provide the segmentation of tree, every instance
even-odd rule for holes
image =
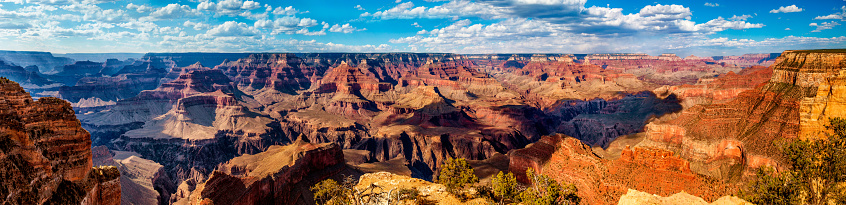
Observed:
[[[520,200],[525,204],[530,205],[541,205],[564,204],[579,204],[580,198],[576,195],[577,189],[574,185],[570,184],[563,186],[553,179],[545,175],[539,175],[535,174],[533,169],[529,168],[526,173],[531,182],[531,185],[519,195]]]
[[[329,205],[352,204],[359,205],[379,203],[383,201],[387,201],[387,204],[391,204],[391,197],[392,193],[396,189],[389,190],[386,194],[380,186],[373,184],[370,185],[361,190],[356,187],[357,183],[356,179],[351,176],[346,176],[342,184],[338,184],[335,180],[327,179],[320,182],[311,187],[311,190],[314,194],[314,198],[316,203]]]
[[[345,189],[334,180],[332,179],[327,179],[320,182],[311,187],[311,189],[314,194],[314,198],[316,203],[321,204],[328,204],[332,205],[339,204],[349,204],[351,200],[349,198],[348,190]]]
[[[501,170],[491,182],[492,190],[494,197],[499,200],[499,203],[502,204],[506,202],[510,202],[515,201],[518,193],[518,187],[516,177],[511,173],[504,174]]]
[[[829,118],[830,125],[825,127],[834,134],[829,134],[827,139],[820,139],[798,140],[788,144],[781,149],[792,167],[791,169],[778,172],[769,167],[758,171],[758,179],[752,183],[749,188],[742,193],[747,200],[754,203],[767,204],[841,204],[846,203],[846,196],[843,184],[846,180],[846,119],[840,118]]]
[[[448,158],[446,162],[442,165],[436,182],[445,185],[447,189],[447,191],[457,196],[460,196],[462,192],[460,191],[465,185],[479,182],[478,177],[474,173],[474,169],[470,167],[466,160],[462,158],[454,159]]]

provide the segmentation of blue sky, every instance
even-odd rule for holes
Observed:
[[[32,50],[58,53],[147,52],[442,52],[465,53],[626,53],[641,52],[651,54],[670,53],[701,56],[777,52],[789,49],[846,48],[846,0],[810,1],[634,1],[582,0],[385,0],[348,1],[190,0],[175,1],[139,0],[0,0],[0,50]]]

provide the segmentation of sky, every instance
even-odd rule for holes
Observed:
[[[151,0],[0,0],[0,50],[44,51],[58,53],[235,52],[442,52],[467,54],[484,53],[645,53],[653,55],[672,53],[682,56],[738,55],[748,53],[769,53],[800,49],[846,48],[846,0],[784,0],[776,1],[712,0],[703,1],[519,0],[293,0],[189,0],[173,1]]]

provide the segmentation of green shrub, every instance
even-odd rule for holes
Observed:
[[[846,196],[843,184],[846,180],[846,119],[838,118],[830,118],[830,125],[825,127],[834,133],[826,139],[812,140],[798,140],[783,146],[782,150],[792,168],[788,170],[778,172],[770,168],[763,168],[757,171],[758,179],[752,182],[747,189],[741,192],[741,196],[752,203],[763,204],[842,204],[846,203]]]
[[[447,160],[441,167],[436,183],[442,184],[446,186],[447,191],[457,196],[463,196],[463,192],[462,190],[465,186],[465,185],[479,182],[478,177],[474,173],[474,169],[470,167],[466,160],[462,158],[455,159],[449,158]]]
[[[545,175],[539,175],[535,174],[533,169],[529,168],[526,173],[531,182],[530,186],[517,197],[526,205],[542,205],[565,204],[577,204],[580,202],[580,198],[576,194],[577,190],[575,186],[571,184],[562,187],[557,181]]]

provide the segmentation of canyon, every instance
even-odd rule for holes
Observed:
[[[90,135],[81,127],[69,102],[57,98],[47,97],[35,100],[18,84],[5,78],[0,78],[0,119],[0,137],[2,144],[0,148],[0,174],[4,180],[0,184],[0,193],[4,204],[120,204],[121,198],[120,173],[115,167],[101,166],[93,167]]]
[[[112,167],[107,172],[117,172],[106,186],[121,186],[117,192],[92,191],[105,198],[119,195],[122,204],[196,204],[313,203],[308,187],[326,178],[340,180],[342,175],[358,177],[361,185],[378,181],[404,181],[419,184],[439,200],[454,201],[431,182],[446,158],[465,158],[478,168],[479,178],[488,179],[498,171],[510,171],[525,183],[525,170],[530,167],[563,183],[575,183],[584,202],[591,204],[617,203],[628,194],[646,197],[629,189],[667,197],[683,190],[700,201],[713,202],[735,193],[757,167],[768,165],[786,168],[776,142],[824,136],[826,118],[841,116],[844,54],[838,51],[786,51],[780,54],[680,58],[671,54],[652,56],[644,54],[487,54],[390,53],[264,53],[246,54],[150,53],[136,59],[64,62],[54,66],[49,74],[22,61],[0,63],[0,75],[21,83],[31,94],[16,100],[28,104],[68,100],[62,105],[64,121],[75,120],[79,140],[78,151],[95,153],[77,158],[90,160],[73,169],[82,171],[95,165]],[[80,184],[94,184],[79,176],[64,180]]]

